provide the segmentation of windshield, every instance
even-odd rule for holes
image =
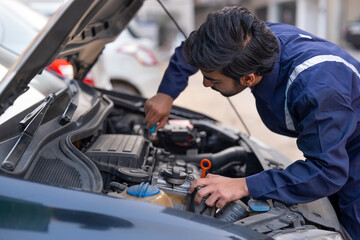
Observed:
[[[10,0],[0,0],[1,8],[3,9],[5,8],[18,18],[20,21],[25,23],[36,31],[40,31],[44,26],[47,23],[48,19],[47,17],[35,11],[20,1],[14,0],[8,1]]]
[[[8,70],[9,69],[4,66],[0,64],[0,79],[2,79],[4,77]]]
[[[17,98],[12,106],[7,109],[0,117],[0,124],[1,124],[30,107],[45,99],[50,93],[54,93],[58,91],[67,87],[67,83],[60,78],[44,70],[41,75],[37,75],[29,84],[29,90]],[[5,75],[9,69],[18,56],[5,49],[0,46],[0,81]],[[1,81],[0,84],[1,87]]]
[[[12,0],[0,0],[0,43],[4,46],[19,54],[22,53],[32,40],[47,22],[47,18],[29,8],[25,5],[20,2]]]

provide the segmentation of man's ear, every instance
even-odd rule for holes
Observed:
[[[247,75],[246,75],[241,78],[240,79],[241,84],[244,86],[248,87],[252,87],[254,86],[261,80],[262,76],[258,76],[254,73],[252,73]]]

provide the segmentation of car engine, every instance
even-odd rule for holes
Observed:
[[[300,235],[308,239],[327,236],[320,239],[348,239],[339,222],[335,211],[327,197],[313,202],[288,206],[281,202],[270,199],[266,200],[258,200],[248,197],[229,203],[221,209],[205,205],[206,196],[198,206],[194,199],[198,188],[192,194],[188,193],[189,187],[194,180],[208,173],[236,178],[249,176],[268,169],[284,169],[291,163],[289,159],[255,139],[235,130],[218,125],[215,120],[202,114],[174,106],[166,126],[155,133],[148,130],[144,115],[144,99],[124,94],[104,91],[95,98],[93,90],[83,86],[85,93],[80,91],[80,97],[87,99],[86,90],[93,100],[86,105],[77,107],[78,112],[71,112],[73,102],[59,97],[55,105],[61,109],[49,111],[48,118],[43,123],[12,171],[2,169],[2,174],[31,181],[65,188],[97,193],[110,197],[140,201],[172,208],[180,213],[185,211],[205,216],[212,220],[216,219],[252,229],[276,239],[296,239]],[[9,137],[7,141],[0,142],[0,151],[9,152],[16,143],[17,138]],[[62,106],[67,110],[60,118],[58,112],[63,112]],[[25,115],[19,115],[18,120],[27,119]]]
[[[219,141],[219,135],[208,136],[209,131],[199,130],[202,127],[210,127],[209,123],[202,121],[193,121],[194,125],[188,120],[170,120],[164,129],[160,129],[157,133],[149,133],[143,126],[137,125],[133,126],[139,134],[103,134],[98,137],[86,151],[86,155],[96,164],[102,173],[105,192],[122,192],[127,187],[147,182],[161,190],[168,195],[175,208],[182,210],[188,209],[186,205],[186,199],[188,194],[188,190],[192,182],[201,176],[200,160],[204,159],[209,159],[212,165],[211,172],[226,175],[245,176],[245,157],[251,153],[241,146],[228,147],[234,139],[227,139],[223,136],[222,146],[218,146],[218,149],[209,146],[209,141]]]
[[[194,199],[197,190],[192,194],[188,194],[188,190],[192,182],[203,174],[200,164],[203,159],[208,159],[211,163],[211,167],[208,172],[230,177],[244,177],[271,168],[283,169],[291,162],[279,153],[261,144],[239,132],[219,126],[214,121],[207,119],[188,119],[172,117],[164,128],[152,133],[147,129],[143,116],[127,112],[123,114],[117,113],[107,117],[107,125],[98,136],[92,138],[82,150],[88,158],[92,160],[101,172],[103,183],[103,193],[113,197],[125,198],[147,202],[177,209],[183,211],[188,211],[225,221],[248,227],[272,237],[280,237],[292,238],[297,236],[300,232],[309,238],[326,235],[331,239],[340,239],[341,228],[337,220],[335,212],[328,199],[321,199],[312,203],[289,206],[277,201],[269,200],[265,201],[246,198],[228,204],[222,209],[205,206],[206,196],[199,206],[195,204]]]

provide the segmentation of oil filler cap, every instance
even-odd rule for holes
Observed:
[[[150,185],[147,181],[147,183],[142,182],[141,184],[132,186],[128,188],[127,189],[127,193],[130,195],[138,197],[146,197],[153,196],[159,193],[160,191],[158,187]]]

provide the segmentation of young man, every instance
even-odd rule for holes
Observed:
[[[204,76],[203,83],[205,87],[210,87],[225,96],[233,96],[249,86],[256,100],[257,109],[266,127],[277,133],[297,138],[297,144],[306,159],[295,162],[283,171],[272,169],[244,178],[229,178],[208,174],[206,178],[196,180],[189,189],[190,193],[198,186],[204,186],[197,194],[195,200],[199,203],[204,196],[211,194],[206,201],[207,205],[222,208],[227,202],[236,200],[249,195],[257,199],[275,199],[290,205],[307,202],[331,195],[337,200],[341,222],[354,239],[360,239],[360,124],[360,63],[339,47],[334,44],[291,26],[283,24],[264,23],[251,14],[247,9],[238,7],[228,7],[209,15],[205,23],[186,40],[184,44],[177,49],[172,57],[157,94],[146,102],[145,111],[149,126],[157,124],[157,128],[163,127],[167,121],[173,101],[186,86],[188,77],[199,69]]]

